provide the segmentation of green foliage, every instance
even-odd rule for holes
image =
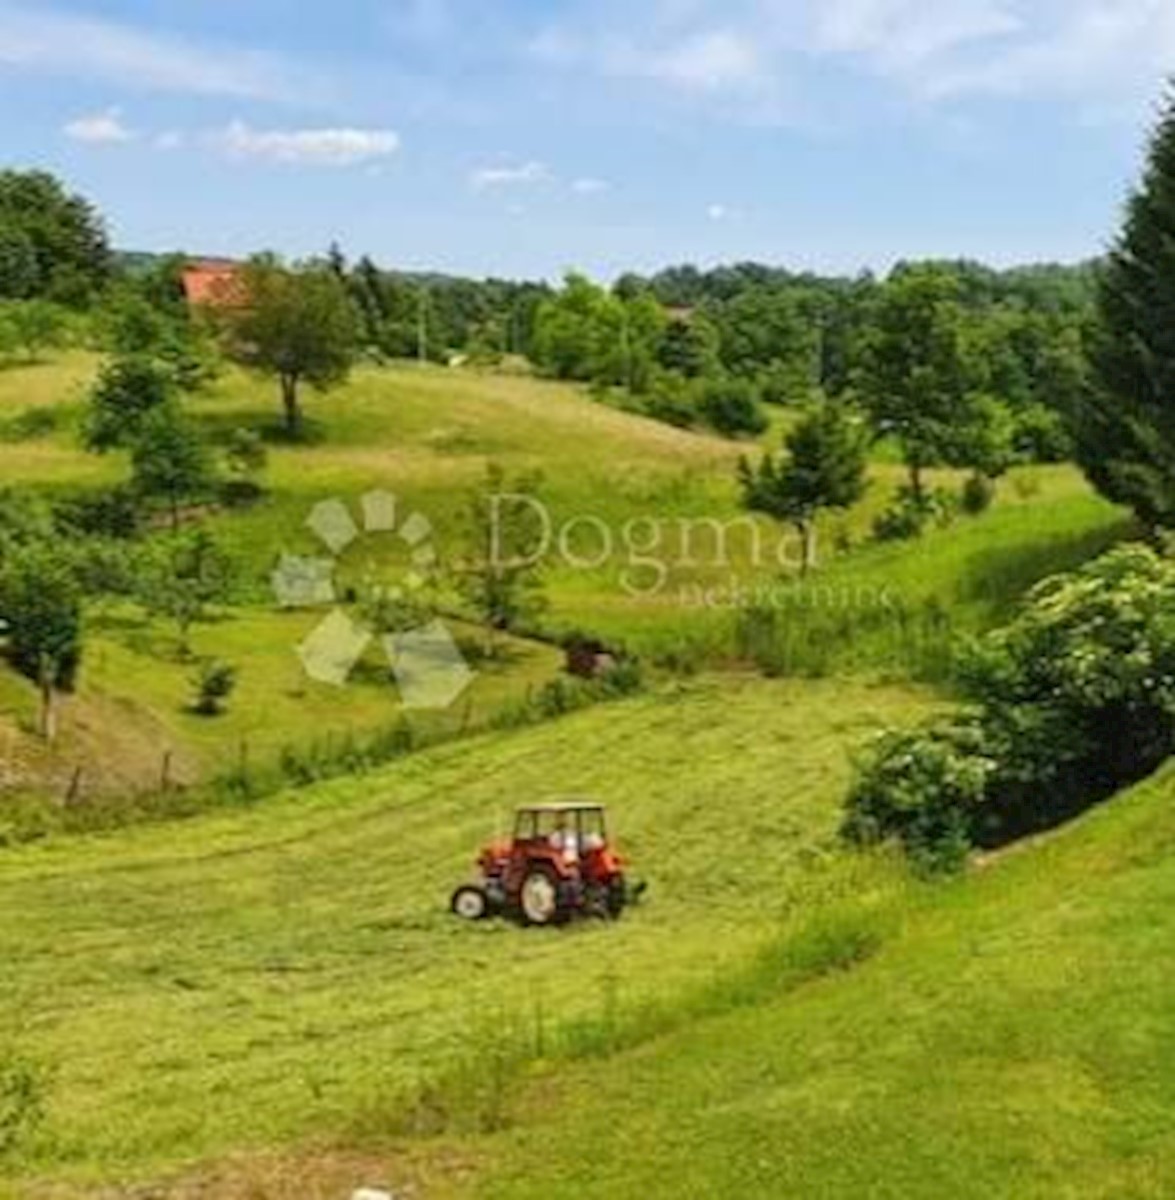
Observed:
[[[226,308],[220,316],[226,328],[228,351],[242,363],[279,381],[287,435],[297,437],[301,431],[300,387],[305,383],[322,392],[342,384],[348,376],[358,348],[359,329],[356,311],[345,285],[331,268],[312,263],[291,269],[270,258],[256,258],[242,271],[244,301],[239,307]]]
[[[849,509],[863,497],[866,489],[866,435],[858,422],[840,406],[825,405],[806,416],[785,438],[785,455],[778,460],[767,454],[755,468],[745,459],[740,462],[740,477],[745,505],[753,511],[763,512],[779,520],[791,522],[798,528],[804,540],[803,573],[815,565],[814,521],[823,509]]]
[[[88,302],[110,277],[111,255],[102,221],[90,204],[79,196],[68,193],[60,182],[46,171],[0,171],[0,298],[43,298],[75,306]]]
[[[920,537],[930,526],[948,526],[955,516],[958,502],[955,496],[941,488],[928,490],[923,487],[916,490],[909,485],[899,488],[893,503],[874,519],[873,534],[878,541],[900,541]]]
[[[190,631],[193,624],[204,618],[210,605],[227,603],[232,597],[237,574],[235,561],[213,536],[202,528],[170,534],[153,539],[143,550],[138,558],[136,591],[138,600],[148,612],[166,617],[176,624],[181,657],[190,654]]]
[[[981,515],[989,509],[994,502],[996,494],[995,483],[987,476],[978,472],[969,476],[964,483],[960,499],[960,506],[963,512],[971,516]]]
[[[89,449],[99,452],[130,445],[136,441],[142,431],[147,415],[167,405],[174,393],[174,384],[168,372],[156,361],[144,355],[134,355],[116,358],[104,366],[90,393],[84,431],[86,444]]]
[[[59,306],[44,300],[23,300],[0,304],[0,323],[7,327],[9,341],[29,363],[39,361],[46,351],[61,347],[66,339],[67,323],[65,312]]]
[[[863,766],[848,799],[847,835],[860,843],[899,839],[915,857],[956,866],[966,844],[998,844],[1057,824],[1156,769],[1175,749],[1175,564],[1140,546],[1125,546],[1070,574],[1054,577],[1033,589],[1017,619],[974,646],[959,668],[958,684],[971,706],[967,716],[912,733],[889,733]]]
[[[223,712],[226,704],[236,687],[238,679],[238,670],[232,664],[213,658],[201,660],[193,680],[194,692],[193,711],[203,716],[216,716]]]
[[[128,281],[105,298],[100,315],[102,341],[117,358],[151,359],[169,376],[174,386],[185,392],[196,392],[211,383],[219,372],[214,350],[201,326],[193,322],[185,305],[177,301],[168,302],[166,289],[152,277],[145,280]]]
[[[699,403],[699,410],[704,420],[716,431],[728,437],[762,434],[770,424],[759,403],[756,389],[750,381],[727,376],[717,376],[702,381]]]
[[[719,334],[713,323],[701,311],[684,316],[671,316],[664,328],[657,350],[657,362],[666,371],[675,373],[688,379],[697,378],[715,373],[719,364]]]
[[[7,657],[15,669],[37,684],[41,695],[41,733],[49,741],[56,735],[54,701],[58,692],[73,690],[83,652],[82,596],[71,557],[55,544],[38,542],[24,546],[6,555],[0,570],[0,617],[3,621]]]
[[[671,371],[659,371],[654,373],[646,393],[640,398],[639,411],[654,419],[678,428],[689,428],[700,420],[698,405],[697,386],[681,374]]]
[[[1175,100],[1171,98],[1151,139],[1148,164],[1141,185],[1129,201],[1125,225],[1102,273],[1098,297],[1099,322],[1093,344],[1094,385],[1086,391],[1075,422],[1078,458],[1093,483],[1110,499],[1131,506],[1147,525],[1168,527],[1175,524],[1175,436],[1171,410],[1175,393],[1175,336],[1169,316],[1175,303]]]
[[[897,271],[878,296],[865,337],[858,383],[879,435],[896,438],[910,473],[910,489],[920,494],[924,470],[939,465],[972,466],[994,475],[1006,467],[1006,426],[1000,406],[984,394],[984,364],[962,305],[958,278],[942,268],[926,265]]]
[[[805,313],[802,298],[791,292],[755,286],[739,295],[717,313],[722,366],[745,379],[767,373],[773,378],[773,398],[786,403],[807,403],[819,381],[819,344],[817,324]]]
[[[1061,412],[1046,407],[1042,404],[1031,404],[1014,415],[1013,450],[1021,460],[1033,463],[1058,463],[1068,461],[1074,454],[1075,446],[1066,418]]]
[[[491,463],[482,482],[469,492],[466,509],[464,554],[456,564],[456,581],[460,593],[487,629],[491,656],[496,648],[494,632],[515,630],[541,613],[546,603],[542,590],[541,568],[535,552],[541,541],[542,525],[537,511],[539,479],[525,475],[509,481],[501,468]]]
[[[224,457],[228,478],[222,491],[227,501],[231,503],[246,503],[254,501],[261,495],[263,490],[260,478],[268,466],[268,454],[264,441],[256,431],[242,428],[233,431],[224,452]]]
[[[843,835],[856,844],[869,846],[896,839],[919,866],[929,870],[957,871],[964,865],[985,799],[988,780],[996,768],[995,762],[984,754],[981,734],[972,726],[939,724],[911,732],[893,732],[883,735],[862,760],[847,799]]]
[[[149,410],[143,417],[131,449],[132,485],[141,498],[164,500],[168,506],[173,529],[179,526],[181,505],[209,494],[215,482],[215,469],[211,454],[197,427],[188,419],[173,401]]]

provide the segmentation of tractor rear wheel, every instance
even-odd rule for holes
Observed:
[[[558,924],[565,920],[568,914],[561,897],[560,883],[554,872],[547,868],[537,867],[531,869],[523,880],[519,895],[519,904],[521,913],[527,924],[539,926]]]
[[[489,900],[483,888],[471,885],[459,887],[453,894],[451,901],[451,911],[458,916],[466,920],[482,920],[488,915],[489,907]]]
[[[628,903],[628,890],[626,880],[623,874],[617,874],[608,882],[605,899],[607,915],[613,919],[619,919]]]

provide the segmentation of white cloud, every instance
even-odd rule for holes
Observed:
[[[926,102],[994,95],[1070,98],[1104,107],[1158,93],[1164,75],[1175,69],[1175,3],[1163,0],[647,0],[636,34],[629,0],[598,0],[588,16],[567,18],[547,28],[529,44],[532,57],[553,67],[650,81],[720,112],[764,120],[820,120],[820,97],[833,110],[870,100],[854,90],[854,79]]]
[[[548,170],[542,163],[531,161],[517,165],[499,165],[477,168],[470,175],[471,186],[476,190],[482,191],[494,188],[533,184],[545,181],[550,177]]]
[[[589,195],[602,193],[610,190],[611,186],[607,181],[592,177],[584,177],[573,180],[570,186],[573,192],[580,195]]]
[[[610,69],[613,73],[643,76],[680,88],[710,90],[751,85],[758,79],[763,67],[754,41],[748,36],[726,29],[699,32],[656,50],[623,49],[614,51],[610,57]]]
[[[126,86],[153,90],[262,99],[305,98],[316,86],[304,76],[294,80],[294,72],[271,55],[218,46],[199,45],[177,37],[148,32],[130,25],[38,7],[32,8],[0,0],[0,64],[30,71],[107,80]]]
[[[399,135],[389,130],[342,128],[325,128],[282,130],[258,130],[237,119],[214,139],[222,149],[233,157],[261,159],[284,164],[343,167],[370,162],[390,156],[400,148]]]
[[[730,210],[723,204],[715,203],[708,206],[706,213],[708,219],[714,222],[720,222],[726,220],[730,215]]]
[[[122,122],[120,109],[111,108],[101,112],[80,116],[66,123],[63,127],[63,133],[69,138],[76,141],[93,144],[108,144],[125,143],[133,140],[137,136]]]

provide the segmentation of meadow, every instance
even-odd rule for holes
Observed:
[[[1029,585],[1130,535],[1130,524],[1069,466],[1017,468],[991,510],[900,545],[872,542],[868,530],[902,475],[880,452],[862,505],[822,526],[823,563],[810,580],[754,559],[746,522],[730,536],[728,556],[683,556],[666,541],[667,582],[656,593],[624,586],[635,564],[620,554],[590,569],[555,560],[543,576],[548,608],[442,719],[461,736],[368,772],[247,797],[185,819],[11,846],[1,852],[0,1005],[0,1058],[11,1046],[44,1086],[45,1118],[0,1173],[0,1196],[126,1197],[144,1180],[175,1179],[164,1195],[332,1197],[377,1178],[430,1195],[646,1195],[671,1165],[696,1196],[756,1192],[785,1179],[790,1194],[1157,1195],[1172,1176],[1156,1116],[1165,1110],[1162,938],[1171,876],[1150,848],[1169,844],[1166,777],[1060,835],[992,861],[964,883],[927,885],[889,858],[847,855],[836,836],[854,755],[882,727],[912,724],[945,702],[958,641],[1004,620]],[[276,398],[257,380],[232,369],[191,408],[216,439],[243,427],[269,431],[265,497],[205,517],[246,566],[243,596],[194,629],[194,651],[236,663],[242,683],[224,717],[189,712],[191,664],[177,660],[172,631],[127,605],[99,608],[60,749],[51,754],[30,735],[32,687],[0,669],[3,764],[22,787],[62,789],[81,760],[114,798],[156,783],[162,757],[182,783],[325,737],[374,734],[405,715],[375,658],[342,690],[306,680],[292,650],[322,613],[279,609],[267,578],[282,554],[320,550],[305,523],[316,502],[384,489],[432,522],[439,548],[460,541],[464,492],[496,461],[512,476],[542,470],[541,497],[556,528],[587,515],[618,531],[634,520],[741,522],[735,465],[757,446],[669,428],[596,402],[581,388],[510,375],[403,366],[362,368],[337,394],[309,399],[310,438],[293,446],[276,435]],[[588,923],[557,933],[454,922],[446,899],[517,804],[587,793],[604,802],[650,898],[616,926]],[[74,352],[53,364],[0,371],[0,466],[9,485],[57,494],[123,478],[123,458],[85,454],[76,433],[94,357]],[[646,693],[525,728],[483,730],[562,670],[556,636],[578,627],[637,652],[647,667]],[[1085,1183],[1057,1192],[1095,1115],[1114,1110]],[[397,563],[392,546],[367,538],[342,559],[342,578]],[[790,416],[781,412],[763,441],[774,446]],[[791,536],[757,518],[762,537]]]

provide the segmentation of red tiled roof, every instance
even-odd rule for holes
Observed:
[[[190,305],[212,307],[232,307],[243,302],[240,287],[240,265],[234,262],[222,260],[203,260],[192,263],[183,270],[182,281],[186,299]]]

